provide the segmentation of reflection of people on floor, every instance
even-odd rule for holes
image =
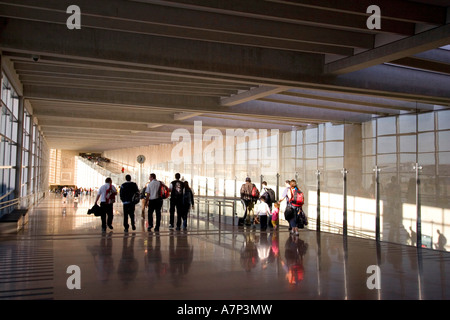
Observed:
[[[260,238],[259,244],[257,244],[258,257],[261,264],[262,269],[265,269],[269,263],[273,261],[273,256],[271,256],[271,247],[268,241],[268,234],[264,233],[261,233]]]
[[[134,232],[131,236],[125,233],[123,238],[122,255],[119,263],[118,270],[118,275],[120,280],[126,285],[136,278],[137,273],[138,269],[138,262],[134,255],[134,246],[135,236]]]
[[[272,251],[271,255],[276,259],[279,257],[279,234],[276,232],[275,232],[270,235],[271,237],[271,251]]]
[[[435,243],[435,248],[438,250],[446,251],[445,247],[447,243],[447,240],[445,236],[441,233],[439,229],[437,230],[438,236],[438,240],[436,244]]]
[[[110,232],[109,234],[101,236],[100,245],[96,246],[89,246],[88,249],[91,253],[93,257],[97,273],[98,278],[103,282],[107,282],[110,278],[111,273],[112,273],[114,268],[114,264],[112,256],[112,233]]]
[[[161,238],[157,237],[149,236],[146,240],[146,244],[145,255],[146,259],[144,260],[145,266],[145,271],[150,283],[153,284],[162,277],[167,274],[168,264],[162,262],[161,245]]]
[[[247,232],[246,237],[246,238],[241,249],[241,254],[240,259],[241,265],[245,271],[249,272],[254,268],[255,268],[259,259],[257,247],[256,248],[254,237],[253,239],[253,234]]]
[[[286,262],[282,261],[282,265],[286,273],[286,278],[290,284],[299,284],[303,281],[304,277],[303,257],[306,253],[308,246],[303,240],[292,236],[287,239],[285,246],[285,256]]]
[[[175,237],[172,233],[169,240],[169,269],[171,273],[173,281],[175,286],[179,286],[181,280],[184,276],[188,274],[191,265],[193,260],[193,246],[189,245],[188,240],[188,234],[178,234]],[[176,239],[176,245],[174,244]]]

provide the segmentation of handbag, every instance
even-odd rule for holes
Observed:
[[[306,215],[302,209],[300,209],[299,214],[297,216],[297,226],[301,229],[303,229],[307,224],[308,226],[308,221]]]
[[[289,203],[286,207],[285,211],[284,212],[285,220],[289,221],[290,220],[294,217],[294,210],[290,204]]]
[[[136,205],[137,204],[140,202],[141,198],[141,194],[138,190],[133,196],[132,199],[132,203]]]

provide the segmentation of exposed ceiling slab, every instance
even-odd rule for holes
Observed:
[[[193,130],[195,121],[201,121],[203,129],[216,128],[223,130],[235,128],[274,129],[286,131],[292,128],[329,122],[338,123],[360,123],[376,117],[418,112],[450,107],[450,51],[445,49],[450,44],[449,5],[447,0],[412,1],[404,0],[380,0],[376,3],[381,9],[381,29],[368,30],[366,22],[370,15],[366,12],[373,0],[331,1],[327,0],[235,0],[221,1],[199,0],[79,0],[76,4],[81,8],[81,30],[69,30],[66,25],[68,7],[74,3],[70,0],[0,0],[0,48],[3,66],[8,66],[7,75],[23,94],[51,148],[96,152],[128,146],[139,146],[171,143],[171,133],[178,128]]]

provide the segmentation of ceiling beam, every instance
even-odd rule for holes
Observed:
[[[97,0],[95,4],[90,1],[78,0],[77,5],[83,8],[83,27],[143,34],[232,44],[295,51],[303,51],[340,54],[339,47],[373,48],[374,36],[366,31],[351,31],[315,26],[302,25],[236,16],[225,15],[163,6],[152,6],[126,1],[107,0],[107,1]],[[67,17],[65,10],[71,3],[66,0],[49,0],[39,6],[23,5],[31,2],[27,0],[15,0],[8,4],[0,4],[0,16],[11,18],[31,20],[65,25]],[[111,7],[117,7],[117,13],[111,13]]]
[[[45,87],[29,86],[24,87],[25,97],[31,100],[48,100],[65,102],[89,103],[95,105],[97,109],[102,103],[106,106],[110,105],[135,107],[139,107],[140,112],[148,111],[147,115],[140,115],[137,113],[127,112],[125,107],[123,114],[106,110],[97,114],[91,113],[86,115],[86,117],[105,119],[116,121],[129,121],[147,123],[157,123],[161,120],[155,121],[151,111],[174,112],[199,112],[212,115],[218,114],[229,115],[246,116],[256,122],[260,119],[269,119],[285,121],[295,123],[296,117],[303,118],[301,112],[281,109],[275,110],[269,106],[264,107],[248,105],[245,109],[238,106],[232,107],[224,107],[211,103],[207,104],[206,101],[202,104],[203,99],[192,99],[192,103],[185,101],[187,97],[176,97],[175,95],[165,96],[137,93],[132,95],[115,91],[96,90],[86,89]],[[47,115],[56,114],[58,112],[73,117],[80,117],[80,110],[74,109],[67,110],[63,108],[52,110],[43,111],[36,107],[36,114]],[[168,114],[168,121],[175,121]]]
[[[236,86],[252,87],[256,84],[251,81],[232,74],[224,74],[220,75],[211,73],[200,73],[196,70],[179,70],[158,68],[154,66],[141,64],[137,65],[133,64],[110,61],[102,61],[63,56],[61,55],[47,55],[41,54],[39,57],[38,65],[52,65],[56,67],[87,68],[100,73],[103,71],[123,72],[160,77],[166,77],[161,80],[167,80],[180,78],[184,81],[188,79],[195,83],[209,82],[212,84],[217,84],[221,83]],[[8,57],[14,62],[25,62],[29,63],[32,59],[33,53],[21,50],[10,51],[4,49],[2,56]],[[37,63],[33,61],[34,65]]]
[[[280,79],[299,81],[303,78],[310,79],[311,75],[321,73],[323,65],[323,57],[319,55],[304,53],[223,44],[153,36],[96,29],[84,28],[76,32],[68,29],[65,24],[61,25],[30,21],[23,21],[11,19],[3,22],[3,29],[0,35],[0,49],[5,51],[45,55],[65,58],[66,57],[97,62],[106,62],[137,67],[152,67],[174,71],[188,71],[194,73],[221,76],[231,75],[249,80]],[[90,44],[80,47],[80,43]]]
[[[46,86],[73,88],[87,88],[103,90],[119,90],[123,92],[143,92],[150,93],[171,94],[218,97],[228,96],[237,93],[237,90],[227,89],[222,89],[198,87],[191,87],[183,85],[173,84],[162,84],[128,83],[125,81],[116,80],[118,81],[91,79],[79,79],[75,77],[54,76],[44,75],[20,75],[20,79],[23,85]]]
[[[389,103],[382,103],[370,101],[371,99],[368,97],[363,100],[359,100],[344,98],[340,98],[336,96],[326,96],[323,94],[310,94],[286,91],[278,94],[282,96],[287,96],[300,98],[309,99],[317,101],[324,101],[329,102],[340,103],[348,105],[361,106],[383,109],[398,110],[405,111],[409,111],[416,110],[409,106],[399,105],[393,102]]]
[[[359,30],[367,32],[366,21],[368,17],[357,14],[344,12],[337,14],[325,8],[311,7],[293,7],[288,4],[256,0],[233,0],[221,1],[199,0],[131,0],[137,2],[141,2],[151,4],[170,6],[187,9],[231,15],[236,15],[245,17],[300,24],[326,26],[335,28]],[[415,23],[395,20],[388,20],[384,19],[381,32],[386,32],[406,35],[409,36],[414,34]]]
[[[259,86],[259,87],[248,90],[244,92],[239,93],[226,98],[222,98],[220,102],[222,106],[233,106],[245,102],[261,98],[284,91],[290,88],[281,86],[279,87],[263,86]]]
[[[343,112],[350,113],[358,113],[365,114],[382,116],[386,116],[390,114],[397,114],[400,112],[382,112],[375,110],[362,109],[361,107],[357,108],[351,108],[333,105],[331,103],[327,104],[315,103],[303,101],[297,101],[272,98],[261,98],[260,101],[273,102],[271,103],[281,104],[304,107],[319,109],[324,109]]]
[[[83,79],[94,79],[120,81],[123,83],[160,84],[167,84],[182,85],[186,87],[222,89],[247,90],[251,87],[241,83],[232,83],[210,80],[197,79],[187,76],[175,75],[163,75],[152,73],[145,73],[140,70],[117,71],[105,69],[93,68],[90,66],[69,66],[52,64],[51,62],[32,62],[28,55],[27,61],[13,57],[14,64],[14,68],[20,75],[32,75],[55,76],[76,78]]]
[[[348,73],[395,60],[413,55],[422,52],[441,47],[450,43],[450,24],[446,25],[429,30],[408,38],[402,39],[374,49],[346,58],[329,63],[325,65],[325,74],[331,74],[336,75]]]
[[[339,76],[329,80],[330,88],[337,86],[336,91],[345,92],[345,87],[347,93],[368,95],[392,99],[441,105],[450,105],[450,92],[448,85],[450,78],[446,75],[399,67],[391,65],[383,64]]]

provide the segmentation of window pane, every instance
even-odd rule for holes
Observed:
[[[339,156],[343,157],[344,147],[343,149],[344,143],[342,142],[327,142],[325,146],[326,150],[325,151],[325,155],[328,157],[333,156],[331,157]]]
[[[411,133],[416,132],[416,115],[403,115],[405,116],[400,116],[398,121],[399,127],[399,133]]]
[[[305,130],[305,142],[306,144],[313,143],[317,143],[317,135],[318,131],[317,128],[313,128]]]
[[[423,133],[418,135],[418,146],[419,152],[432,152],[435,150],[434,143],[434,133]]]
[[[438,151],[450,151],[450,131],[444,131],[438,133],[439,149]]]
[[[390,117],[388,118],[381,118],[377,120],[378,122],[378,135],[396,134],[396,121],[395,117]]]
[[[396,154],[388,154],[386,155],[379,155],[377,160],[379,166],[387,166],[392,167],[390,166],[395,166],[397,161],[397,157]]]
[[[414,135],[409,135],[407,136],[400,136],[400,142],[399,148],[400,146],[400,152],[416,152],[416,136]]]
[[[396,136],[391,136],[387,137],[379,137],[378,140],[378,152],[381,153],[392,153],[396,152]]]
[[[427,131],[434,130],[434,113],[426,113],[422,114],[419,114],[418,122],[418,127],[419,131]]]
[[[338,125],[326,124],[326,139],[327,141],[334,140],[343,140],[344,138],[344,126],[342,125]]]
[[[306,150],[306,158],[310,159],[312,158],[316,158],[317,156],[317,146],[315,145],[307,145],[305,146]]]
[[[438,122],[438,129],[441,130],[446,129],[450,129],[450,110],[444,110],[446,111],[441,111],[437,112]]]

